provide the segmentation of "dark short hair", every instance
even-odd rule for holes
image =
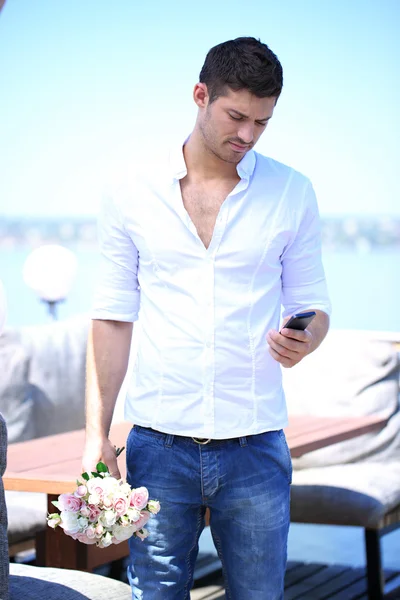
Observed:
[[[259,98],[268,97],[279,97],[283,84],[283,78],[282,67],[277,57],[266,44],[252,37],[240,37],[235,39],[218,44],[209,50],[200,73],[199,81],[207,85],[210,103],[226,93],[226,86],[235,91],[246,89]]]

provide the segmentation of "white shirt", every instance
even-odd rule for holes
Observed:
[[[129,184],[106,200],[99,222],[100,243],[103,258],[100,283],[95,296],[92,318],[140,322],[137,356],[126,398],[125,417],[128,421],[168,433],[219,439],[249,435],[282,428],[287,425],[287,414],[280,365],[269,355],[266,335],[269,329],[279,327],[282,303],[284,308],[283,317],[310,308],[331,313],[320,252],[320,227],[316,198],[309,180],[295,170],[250,150],[236,167],[240,181],[221,206],[210,245],[206,250],[183,204],[179,181],[187,172],[181,147],[163,161],[130,178]]]

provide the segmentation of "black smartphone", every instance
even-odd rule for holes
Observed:
[[[307,312],[303,312],[294,314],[281,329],[286,328],[297,330],[305,330],[314,318],[316,315],[316,311],[309,311]]]

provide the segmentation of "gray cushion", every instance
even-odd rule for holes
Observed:
[[[298,470],[293,473],[291,520],[295,522],[301,522],[372,527],[379,527],[385,515],[400,505],[400,461],[383,463],[369,461],[365,463],[330,466],[323,468],[314,468]]]
[[[388,425],[378,433],[374,432],[309,453],[292,462],[295,469],[315,467],[366,460],[370,458],[384,461],[400,456],[399,366],[398,354],[392,342],[379,338],[379,334],[373,332],[332,330],[318,349],[292,369],[283,369],[283,379],[289,414],[308,414],[326,416],[355,416],[375,414],[389,417]]]
[[[84,411],[86,346],[88,330],[90,320],[89,316],[83,315],[63,321],[41,325],[20,328],[6,331],[4,336],[22,346],[30,359],[29,370],[29,378],[34,405],[35,429],[35,437],[39,437],[84,427],[85,418]]]
[[[27,440],[35,437],[35,427],[33,407],[33,401],[30,391],[28,378],[29,374],[29,357],[23,347],[19,344],[12,341],[6,334],[0,337],[0,370],[1,374],[0,383],[0,411],[5,419],[7,424],[9,443]]]
[[[124,583],[98,575],[73,570],[46,568],[17,564],[10,564],[10,600],[42,600],[46,598],[50,600],[132,600],[132,594],[130,586]]]
[[[10,545],[32,538],[36,532],[46,528],[47,504],[47,497],[45,494],[37,493],[10,491],[5,491],[5,497],[8,514],[8,539]]]

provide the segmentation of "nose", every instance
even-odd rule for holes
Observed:
[[[254,136],[254,123],[247,121],[249,122],[243,123],[241,123],[238,132],[238,136],[242,141],[245,144],[250,144],[253,142]]]

